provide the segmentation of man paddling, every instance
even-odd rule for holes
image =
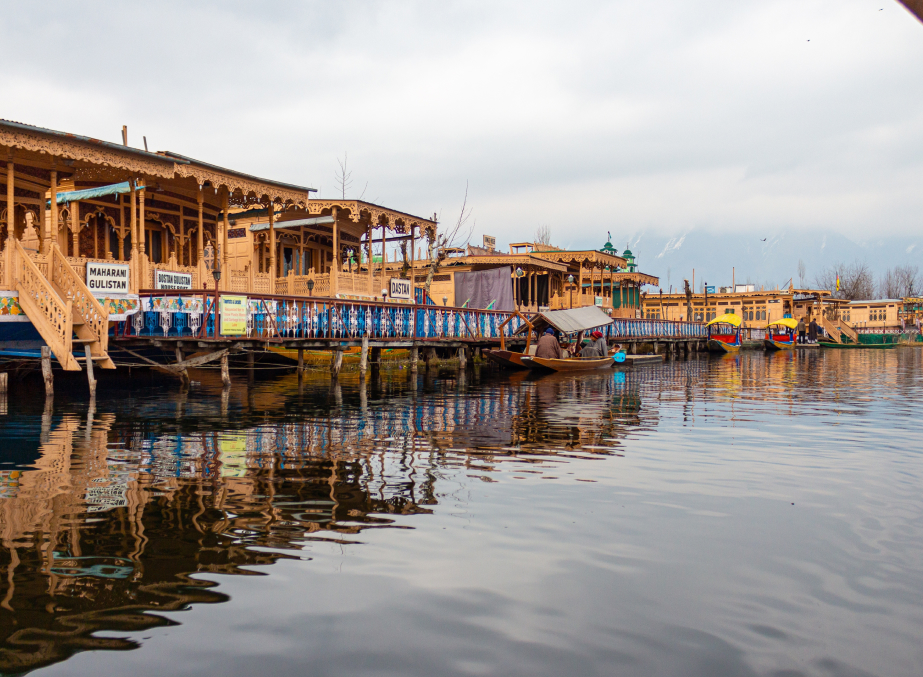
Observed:
[[[562,350],[558,341],[555,335],[555,330],[549,326],[539,340],[536,348],[535,357],[550,359],[563,359]]]

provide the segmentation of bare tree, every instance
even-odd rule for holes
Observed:
[[[912,296],[919,283],[919,267],[912,265],[904,265],[890,268],[883,273],[879,282],[879,295],[883,298],[902,298],[908,296]]]
[[[429,268],[423,287],[428,296],[432,282],[442,263],[447,257],[446,248],[465,246],[469,241],[477,222],[473,222],[470,226],[466,225],[471,215],[471,210],[467,205],[468,183],[466,187],[460,213],[454,225],[440,233],[436,227],[427,229],[426,233]]]
[[[353,183],[352,176],[353,172],[348,169],[348,154],[344,150],[344,156],[342,160],[336,158],[339,168],[335,175],[335,183],[341,198],[345,200],[347,191],[352,187]],[[367,189],[367,182],[361,194],[357,199],[362,199]]]
[[[799,285],[801,289],[804,289],[806,284],[806,266],[803,260],[799,259],[798,264],[797,270],[799,279]]]
[[[536,230],[534,240],[534,244],[539,245],[551,246],[551,230],[549,225],[541,225]]]
[[[828,267],[815,276],[815,283],[819,289],[830,290],[834,298],[839,298],[849,300],[859,300],[870,299],[875,296],[875,290],[874,277],[869,267],[866,263],[857,260],[850,264],[836,263]],[[839,290],[837,290],[837,277],[839,277]]]

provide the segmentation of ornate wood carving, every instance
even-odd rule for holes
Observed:
[[[174,162],[134,154],[122,153],[108,147],[91,145],[63,136],[49,136],[37,131],[32,132],[4,127],[0,127],[0,145],[49,155],[53,157],[82,161],[97,165],[121,169],[136,174],[169,178],[174,178]]]
[[[228,173],[224,173],[191,164],[175,164],[175,171],[178,176],[194,178],[199,185],[203,185],[207,181],[217,188],[224,186],[233,194],[239,190],[245,198],[253,194],[259,201],[264,197],[274,202],[304,204],[308,201],[308,193],[280,187],[275,185],[241,177]]]

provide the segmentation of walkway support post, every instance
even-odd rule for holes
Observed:
[[[6,394],[8,389],[8,373],[2,372],[0,375],[0,394]]]
[[[410,368],[412,372],[418,372],[419,354],[419,347],[415,344],[411,347],[410,358]]]
[[[51,349],[47,346],[43,346],[41,349],[41,361],[43,378],[45,387],[46,397],[47,398],[53,397],[53,380],[51,364]]]
[[[231,383],[228,366],[228,355],[225,353],[221,358],[220,362],[221,364],[221,372],[222,386],[226,389],[230,387]]]
[[[94,374],[93,356],[89,345],[85,345],[86,366],[89,390],[89,394],[91,398],[95,398],[96,392],[96,381]]]
[[[299,375],[303,374],[304,370],[304,348],[299,347],[297,351],[298,355],[298,360],[297,371]]]
[[[331,374],[334,378],[338,377],[342,367],[343,355],[343,351],[339,347],[333,351],[330,368]]]
[[[363,378],[367,372],[368,363],[369,341],[368,334],[365,334],[362,338],[360,357],[360,374]]]

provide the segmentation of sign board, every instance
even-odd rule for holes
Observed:
[[[154,270],[154,283],[155,289],[162,290],[187,290],[192,289],[192,275],[189,273],[183,273],[170,271]]]
[[[487,235],[483,235],[483,247],[492,251],[496,249],[496,237]]]
[[[86,266],[86,284],[91,292],[110,292],[129,293],[129,264],[104,263],[88,262]]]
[[[247,317],[248,299],[244,296],[221,296],[219,302],[220,326],[220,334],[226,336],[242,336],[246,334],[247,326]]]
[[[716,292],[716,286],[706,286],[705,288],[705,292],[711,294],[715,294]]]
[[[595,306],[600,307],[604,306],[604,298],[600,296],[596,296],[595,299]]]
[[[397,300],[409,300],[412,294],[411,283],[409,279],[391,278],[390,283],[390,298]]]

